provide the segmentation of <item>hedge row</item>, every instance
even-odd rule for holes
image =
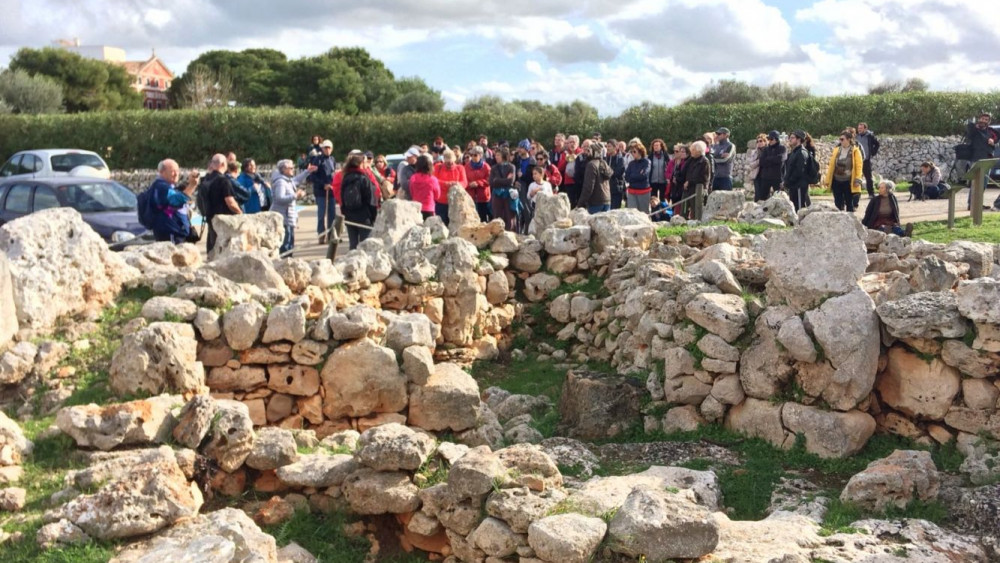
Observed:
[[[801,128],[815,135],[835,135],[844,127],[864,120],[879,134],[913,134],[946,135],[962,132],[964,121],[984,110],[1000,115],[1000,92],[987,94],[921,93],[813,98],[792,102],[725,105],[633,108],[616,117],[597,119],[583,116],[569,117],[553,110],[514,116],[475,111],[398,115],[371,115],[353,116],[298,109],[249,109],[101,112],[43,116],[0,115],[0,158],[5,159],[18,150],[52,147],[71,147],[93,150],[105,156],[113,168],[148,168],[167,156],[177,159],[184,166],[201,166],[213,152],[233,150],[241,157],[251,156],[265,163],[300,154],[314,132],[333,139],[337,156],[354,147],[387,153],[401,152],[412,143],[429,141],[439,134],[454,145],[485,133],[492,139],[540,138],[547,146],[557,131],[586,135],[600,130],[604,138],[626,139],[637,136],[647,141],[659,136],[669,142],[694,139],[703,132],[725,125],[733,131],[733,140],[741,147],[758,133],[774,129],[788,132]]]

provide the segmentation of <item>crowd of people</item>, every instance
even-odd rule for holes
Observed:
[[[395,170],[385,155],[352,150],[340,168],[335,160],[332,142],[315,135],[298,161],[279,160],[269,181],[257,173],[253,158],[238,163],[233,153],[214,155],[204,178],[192,171],[185,186],[177,187],[179,172],[176,162],[167,159],[160,164],[160,177],[153,185],[164,216],[154,231],[158,240],[192,240],[189,204],[194,199],[208,226],[207,248],[213,248],[216,236],[211,221],[214,216],[271,210],[282,215],[286,226],[282,253],[290,253],[295,244],[296,202],[306,194],[297,186],[310,183],[317,206],[316,230],[319,244],[326,243],[338,209],[345,220],[351,249],[366,238],[383,201],[394,197],[418,202],[424,217],[438,216],[448,224],[449,192],[457,187],[469,194],[482,221],[500,219],[509,231],[527,232],[538,195],[566,193],[571,207],[597,213],[625,207],[649,214],[655,220],[669,220],[673,215],[693,219],[696,194],[733,189],[734,158],[738,151],[724,126],[689,143],[669,144],[657,137],[647,145],[640,139],[604,141],[597,131],[582,141],[578,135],[556,134],[548,148],[537,138],[491,144],[485,134],[461,146],[450,146],[441,138],[407,148]],[[858,208],[865,188],[870,196],[863,220],[867,227],[902,233],[893,182],[873,183],[872,160],[878,155],[879,140],[865,122],[843,129],[822,176],[822,184],[831,190],[837,209],[853,213]],[[805,131],[795,130],[783,141],[780,132],[774,130],[759,134],[747,154],[746,182],[752,185],[754,201],[764,201],[783,190],[797,210],[810,205],[809,186],[821,182],[814,139]],[[921,199],[936,197],[943,189],[940,169],[932,162],[925,161],[910,193]],[[971,126],[968,135],[976,153],[992,155],[997,142],[986,113]]]

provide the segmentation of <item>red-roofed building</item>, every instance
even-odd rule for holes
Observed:
[[[153,52],[149,59],[142,61],[125,61],[125,51],[120,48],[105,46],[81,46],[78,39],[71,40],[56,40],[53,45],[78,53],[82,56],[123,66],[133,78],[132,86],[135,90],[144,94],[144,107],[148,109],[169,109],[167,91],[174,78],[174,74],[165,65]]]

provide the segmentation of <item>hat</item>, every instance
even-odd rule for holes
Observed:
[[[767,133],[767,137],[772,140],[776,140],[776,141],[780,139],[780,135],[778,131],[776,130],[772,130]]]
[[[519,149],[530,150],[531,148],[531,143],[529,139],[523,139],[518,143],[518,147]]]
[[[333,143],[329,140],[324,140],[320,145],[321,148],[333,148]]]
[[[365,150],[364,155],[367,159],[373,159],[374,157],[374,153],[371,151],[366,151]]]
[[[728,135],[730,134],[730,130],[725,127],[721,127],[716,130],[716,134],[724,134]]]
[[[420,155],[420,148],[416,146],[411,146],[404,154],[404,158],[416,157]]]
[[[803,130],[795,130],[790,134],[800,140],[805,140],[806,134]]]
[[[358,149],[353,149],[348,153],[348,157],[349,156],[357,154],[362,154],[362,151]]]

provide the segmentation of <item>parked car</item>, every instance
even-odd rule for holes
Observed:
[[[102,178],[106,179],[110,177],[110,169],[102,158],[94,152],[75,149],[41,149],[21,151],[13,155],[0,169],[0,180],[19,178],[40,178],[62,176],[81,176]]]
[[[37,211],[58,207],[70,207],[80,212],[83,218],[101,237],[110,242],[117,242],[142,235],[147,230],[139,222],[137,211],[137,198],[128,188],[114,181],[89,177],[58,177],[50,178],[0,180],[0,225]]]

